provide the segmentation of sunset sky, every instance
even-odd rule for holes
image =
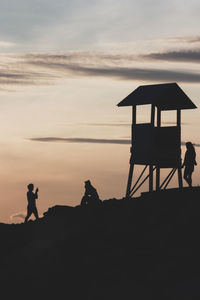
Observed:
[[[38,208],[40,215],[54,205],[78,205],[84,191],[84,181],[89,179],[97,189],[101,199],[120,198],[124,196],[127,181],[129,162],[131,108],[118,108],[116,105],[139,85],[172,82],[177,82],[184,91],[196,105],[200,107],[200,73],[199,69],[200,55],[200,17],[200,0],[168,0],[164,1],[152,0],[81,0],[54,0],[2,0],[0,4],[0,66],[0,92],[1,96],[0,107],[1,129],[0,166],[1,198],[0,203],[0,222],[13,223],[23,221],[22,217],[26,214],[26,185],[32,182],[39,188]],[[196,144],[197,158],[197,165],[193,176],[195,185],[200,184],[200,138],[199,134],[200,112],[198,108],[194,110],[187,110],[182,112],[182,142],[190,141]],[[139,111],[139,121],[146,121],[149,117],[147,107]],[[163,115],[163,122],[173,122],[174,114],[169,112]],[[177,185],[175,180],[170,187]]]

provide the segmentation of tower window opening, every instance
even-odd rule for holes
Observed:
[[[151,121],[151,105],[149,104],[147,105],[137,105],[137,124],[150,123]]]
[[[161,127],[163,127],[176,126],[177,124],[177,112],[175,111],[162,111],[161,116]]]

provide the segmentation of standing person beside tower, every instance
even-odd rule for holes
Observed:
[[[184,178],[187,183],[188,183],[189,187],[192,187],[192,174],[194,170],[194,166],[197,165],[196,160],[196,154],[195,149],[192,143],[190,142],[186,142],[186,147],[187,149],[185,155],[184,161],[182,165],[182,167],[185,167],[184,172]]]
[[[38,213],[36,205],[36,201],[34,200],[38,199],[38,187],[35,192],[35,193],[33,192],[34,188],[34,186],[31,182],[27,187],[28,188],[27,197],[28,202],[27,211],[27,216],[25,218],[25,223],[27,222],[32,213],[33,213],[36,219],[39,219],[38,214]]]

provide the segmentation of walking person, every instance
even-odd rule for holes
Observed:
[[[38,187],[35,192],[35,193],[33,192],[34,188],[34,186],[31,182],[27,187],[28,188],[27,197],[28,202],[27,211],[27,216],[25,218],[25,223],[27,222],[32,213],[33,213],[36,219],[39,219],[38,214],[38,213],[36,205],[36,201],[34,200],[38,199]]]
[[[194,170],[194,166],[197,165],[196,160],[196,154],[195,149],[192,143],[190,142],[186,142],[186,147],[187,149],[185,155],[184,161],[182,165],[182,167],[185,167],[184,172],[184,178],[187,183],[190,186],[188,187],[192,187],[192,174]]]

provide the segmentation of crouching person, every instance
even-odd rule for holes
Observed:
[[[98,206],[101,202],[101,199],[100,201],[99,196],[96,190],[92,185],[90,181],[91,180],[87,180],[86,182],[85,180],[85,193],[83,197],[82,198],[81,202],[81,206],[85,206],[94,207]]]

